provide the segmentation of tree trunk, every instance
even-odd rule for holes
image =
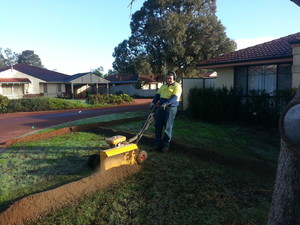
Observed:
[[[272,202],[269,216],[268,225],[295,225],[300,224],[300,161],[298,157],[290,150],[285,141],[281,138],[281,148],[278,165],[274,190]]]

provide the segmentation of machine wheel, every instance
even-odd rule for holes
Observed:
[[[148,156],[147,157],[147,152],[142,150],[143,151],[138,152],[140,153],[138,154],[136,159],[138,164],[142,164],[147,158]]]
[[[95,170],[99,168],[100,164],[100,155],[98,154],[94,154],[90,156],[88,160],[88,165],[91,169]]]

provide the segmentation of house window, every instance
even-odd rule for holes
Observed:
[[[279,64],[278,75],[278,90],[282,90],[291,88],[292,86],[292,74],[291,70],[292,66],[289,64],[281,64],[280,66]]]
[[[8,96],[17,95],[15,96],[19,95],[23,95],[24,93],[24,85],[22,84],[2,84],[3,94],[3,95]]]
[[[274,64],[270,65],[249,66],[237,67],[235,69],[235,87],[239,90],[242,95],[246,95],[252,90],[264,90],[269,93],[271,93],[277,90],[282,90],[287,89],[292,87],[292,79],[291,64]]]
[[[58,84],[57,87],[57,92],[62,92],[61,84]]]
[[[46,83],[44,83],[44,93],[48,93],[48,87]]]
[[[12,84],[2,84],[3,94],[3,95],[8,96],[13,94],[12,89]]]

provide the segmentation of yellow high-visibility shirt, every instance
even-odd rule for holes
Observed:
[[[172,97],[174,95],[176,95],[178,98],[177,97],[178,101],[181,95],[182,91],[181,85],[179,83],[175,82],[174,84],[170,85],[165,84],[161,86],[157,93],[160,94],[160,98],[164,98],[168,99]]]

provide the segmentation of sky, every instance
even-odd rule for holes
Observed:
[[[131,35],[130,26],[131,14],[142,7],[144,0],[136,0],[131,9],[129,6],[130,0],[30,0],[0,0],[0,49],[10,48],[13,52],[20,53],[25,50],[33,50],[40,58],[45,68],[70,75],[91,71],[102,66],[105,73],[112,68],[112,63],[114,59],[112,55],[116,46]],[[226,36],[237,42],[238,49],[249,47],[254,45],[299,32],[300,8],[289,0],[254,0],[250,1],[232,0],[217,0],[217,16],[225,28]]]

